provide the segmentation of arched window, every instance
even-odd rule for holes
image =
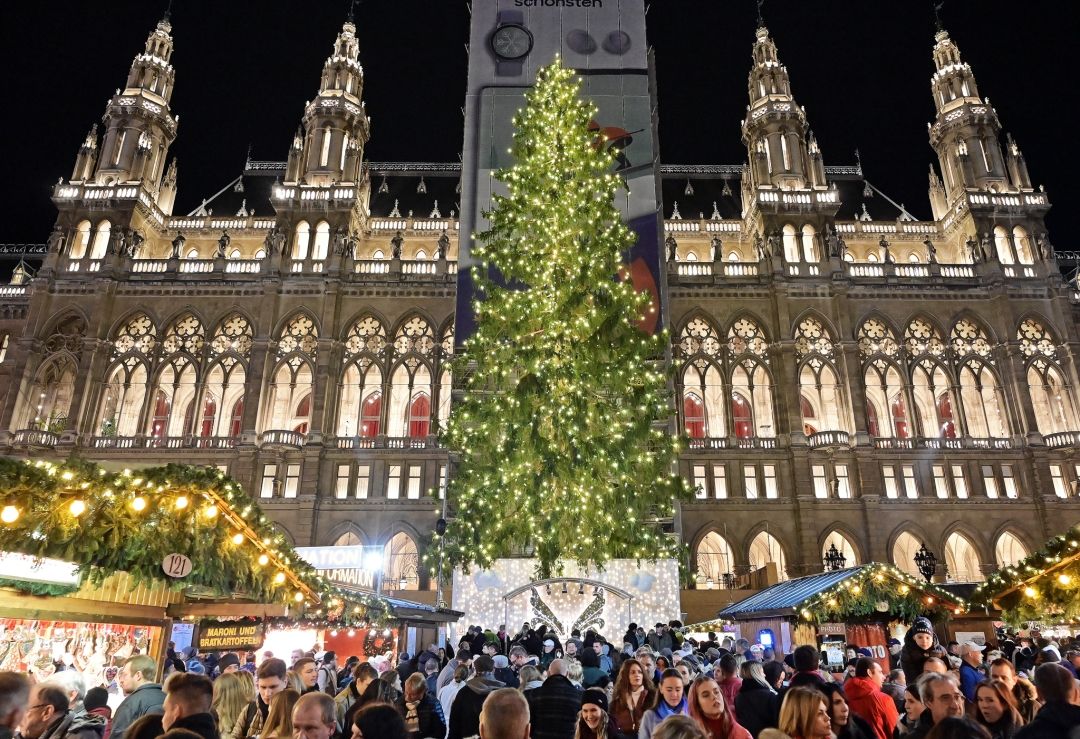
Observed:
[[[686,434],[691,438],[722,437],[726,435],[723,379],[719,364],[722,360],[722,346],[715,328],[702,317],[690,319],[681,332],[678,348],[681,355],[687,359],[682,375],[683,395],[683,426]]]
[[[328,252],[330,237],[330,229],[329,224],[325,221],[320,221],[316,227],[315,236],[312,249],[312,260],[321,261],[326,259]]]
[[[717,532],[708,532],[698,544],[696,557],[698,582],[708,585],[714,583],[718,584],[732,578],[734,571],[734,556],[732,548],[726,539]]]
[[[1028,232],[1021,226],[1015,226],[1013,229],[1013,244],[1015,249],[1017,260],[1020,264],[1029,265],[1034,263],[1034,252]]]
[[[783,244],[785,261],[793,263],[799,262],[800,252],[797,235],[797,231],[793,225],[788,224],[783,227]]]
[[[1019,325],[1017,336],[1021,343],[1021,349],[1028,363],[1027,383],[1039,432],[1043,435],[1078,430],[1078,426],[1072,390],[1065,381],[1065,372],[1059,361],[1059,349],[1053,336],[1040,322],[1028,318]]]
[[[743,439],[753,438],[754,434],[754,425],[753,410],[749,401],[740,393],[734,392],[732,395],[732,405],[734,429],[736,438]]]
[[[817,413],[812,403],[805,395],[800,395],[800,409],[803,425],[804,434],[808,436],[812,435],[818,431],[817,420]]]
[[[904,333],[903,347],[912,363],[911,378],[914,411],[921,428],[921,435],[928,438],[956,438],[957,432],[953,410],[952,391],[949,375],[942,363],[946,360],[946,346],[941,334],[929,320],[919,317],[909,322]]]
[[[997,563],[1000,568],[1014,566],[1019,562],[1029,556],[1029,552],[1027,548],[1018,537],[1009,531],[1005,531],[999,536],[995,545],[995,558]]]
[[[280,430],[293,430],[305,434],[310,424],[310,397],[313,391],[313,369],[315,365],[318,346],[318,332],[312,318],[306,314],[301,313],[292,317],[280,331],[276,355],[277,365],[273,374],[267,401],[265,429]]]
[[[816,263],[820,261],[820,257],[816,241],[816,231],[812,225],[807,224],[802,227],[802,240],[803,260],[809,263]]]
[[[695,391],[686,391],[684,395],[683,404],[684,428],[687,436],[693,439],[705,438],[707,429],[704,404],[700,396]]]
[[[347,531],[338,537],[334,542],[333,546],[361,546],[362,544],[360,537],[354,531]]]
[[[427,259],[427,253],[422,249],[418,249],[413,258],[417,261],[423,261]]]
[[[430,396],[424,392],[418,392],[412,397],[409,408],[408,429],[410,438],[422,438],[428,436],[430,431],[430,417],[431,405]]]
[[[783,581],[787,579],[785,554],[779,542],[768,532],[762,531],[752,540],[749,550],[749,562],[752,571],[766,566],[771,563],[776,565],[779,580]]]
[[[69,254],[69,259],[81,259],[85,257],[89,246],[91,231],[91,223],[87,220],[83,220],[77,225]]]
[[[795,335],[795,350],[799,366],[799,378],[804,427],[813,428],[817,431],[832,430],[847,431],[847,424],[843,422],[842,396],[837,373],[832,363],[834,351],[834,340],[821,321],[808,315],[799,321]]]
[[[956,582],[980,582],[985,579],[981,569],[979,556],[974,546],[968,538],[957,532],[953,532],[947,539],[945,545],[945,556],[949,579]]]
[[[111,233],[111,223],[107,220],[103,220],[99,224],[95,233],[92,247],[90,253],[90,259],[95,260],[99,260],[104,259],[107,254]]]
[[[338,435],[347,437],[355,435],[370,439],[380,434],[381,422],[383,371],[381,365],[388,344],[386,328],[380,320],[367,313],[354,322],[347,333],[344,344],[346,369],[344,375],[341,399],[339,404]]]
[[[253,332],[250,322],[242,314],[234,313],[225,317],[215,328],[209,344],[209,370],[207,374],[206,387],[218,400],[218,408],[230,409],[228,416],[219,417],[215,422],[211,436],[223,436],[238,437],[242,431],[246,375],[245,369],[253,342]]]
[[[970,319],[962,318],[954,326],[950,339],[954,355],[959,365],[959,386],[960,400],[968,435],[977,438],[1006,438],[1009,432],[1001,390],[995,374],[991,367],[993,363],[992,348],[989,338],[983,329]]]
[[[858,343],[860,354],[864,362],[864,381],[869,432],[872,436],[884,438],[910,438],[910,423],[902,376],[895,362],[899,358],[900,350],[895,333],[883,320],[875,317],[864,321],[858,332]]]
[[[913,535],[905,531],[898,536],[893,546],[892,557],[893,563],[898,569],[913,577],[922,579],[914,557],[922,546],[921,542]]]
[[[244,399],[241,396],[234,404],[230,416],[229,435],[234,438],[240,436],[243,426]]]
[[[854,547],[848,539],[842,534],[836,531],[832,531],[826,538],[823,544],[821,553],[823,558],[829,552],[831,547],[835,546],[837,551],[845,557],[844,567],[852,567],[860,564]]]
[[[154,403],[150,425],[150,431],[149,435],[153,438],[161,439],[167,436],[171,412],[171,403],[169,397],[160,389],[155,392]]]
[[[1004,227],[1000,226],[995,226],[993,232],[996,251],[1000,263],[1004,265],[1010,265],[1015,263],[1012,247],[1008,233]]]
[[[332,129],[328,126],[323,129],[322,134],[320,160],[320,167],[328,167],[329,157],[332,139]]]
[[[407,533],[398,533],[386,544],[384,559],[384,588],[396,590],[419,590],[419,557],[416,543]]]
[[[379,435],[381,427],[382,394],[379,390],[369,394],[363,401],[361,408],[361,417],[359,427],[359,436],[363,438],[373,438]]]
[[[435,357],[436,339],[429,321],[418,315],[411,315],[399,326],[393,337],[393,354],[396,365],[390,377],[390,391],[387,435],[394,437],[412,436],[414,430],[424,437],[430,432],[431,397],[433,393],[431,367]]]
[[[111,370],[107,373],[101,408],[98,418],[98,431],[103,435],[132,436],[143,432],[139,425],[144,405],[149,393],[148,383],[149,365],[158,343],[156,329],[151,319],[145,313],[138,313],[123,323],[112,339]]]
[[[309,246],[310,232],[310,225],[305,221],[300,221],[296,226],[293,244],[292,255],[292,259],[297,260],[303,260],[307,258]]]

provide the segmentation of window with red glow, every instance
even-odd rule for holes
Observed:
[[[372,438],[380,434],[381,405],[381,393],[375,392],[369,395],[363,402],[361,410],[361,420],[359,430],[359,436],[363,438]]]
[[[891,407],[896,438],[905,439],[909,438],[909,423],[907,415],[906,406],[903,396],[898,393],[893,399]]]
[[[732,405],[735,434],[736,438],[744,439],[754,437],[753,413],[749,403],[740,393],[732,393]]]
[[[868,432],[871,437],[881,437],[880,428],[876,409],[873,403],[869,400],[867,400],[866,407]]]
[[[171,407],[169,399],[162,390],[158,390],[156,394],[150,434],[153,438],[163,438],[167,435],[167,431],[170,417]]]
[[[704,404],[698,395],[694,393],[687,393],[684,397],[684,406],[683,410],[685,431],[690,438],[700,439],[706,437],[706,424]]]
[[[244,405],[244,401],[241,397],[234,404],[231,415],[230,430],[230,434],[233,438],[239,436],[242,430]]]
[[[943,438],[956,438],[956,430],[952,408],[951,399],[948,392],[942,392],[938,397],[937,402],[940,427],[940,436]]]
[[[213,434],[217,410],[217,402],[212,394],[207,394],[204,403],[201,423],[199,431],[199,435],[205,437],[214,435]]]
[[[409,434],[410,438],[421,438],[429,435],[430,423],[430,399],[427,394],[422,392],[415,395],[410,403],[408,420]]]

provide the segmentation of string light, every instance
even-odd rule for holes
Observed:
[[[19,509],[13,505],[9,504],[4,506],[2,510],[0,510],[0,521],[6,524],[11,524],[18,520],[20,513]]]
[[[72,516],[77,517],[83,514],[86,510],[86,505],[84,501],[80,499],[73,499],[69,505],[69,511]]]
[[[175,506],[177,510],[182,510],[187,508],[189,502],[187,496],[179,496],[175,502]]]
[[[234,545],[241,545],[244,541],[244,535],[241,533],[236,533],[230,538]]]
[[[137,512],[141,512],[146,509],[147,503],[146,499],[141,496],[136,496],[131,502],[131,506],[133,510]]]

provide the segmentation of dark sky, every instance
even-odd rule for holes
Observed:
[[[804,106],[828,164],[851,164],[858,147],[868,179],[921,218],[928,218],[927,166],[934,156],[927,143],[926,124],[933,115],[929,87],[933,25],[929,2],[922,0],[769,0],[764,16],[791,75],[795,97]],[[314,95],[322,65],[345,16],[347,3],[340,0],[175,0],[173,14],[177,84],[171,107],[182,119],[172,152],[181,161],[177,212],[185,212],[239,174],[249,144],[256,159],[284,159],[304,103]],[[0,23],[4,113],[0,120],[6,217],[0,243],[44,242],[55,216],[48,194],[57,177],[69,177],[80,142],[115,88],[123,84],[132,59],[164,10],[165,0],[53,1],[4,3]],[[945,24],[975,72],[979,86],[1024,151],[1034,183],[1045,185],[1055,205],[1050,217],[1051,236],[1061,249],[1069,246],[1065,215],[1080,195],[1075,171],[1080,164],[1073,113],[1078,63],[1071,49],[1078,28],[1070,4],[1053,0],[954,0],[943,10]],[[373,118],[373,138],[366,153],[370,160],[455,161],[461,148],[468,17],[464,0],[365,0],[357,14],[367,107]],[[750,0],[652,0],[647,22],[658,65],[661,155],[665,163],[738,163],[746,159],[738,128],[747,103],[746,82],[754,31],[755,3]]]

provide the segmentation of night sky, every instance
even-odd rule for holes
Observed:
[[[769,0],[763,13],[828,164],[852,164],[857,147],[868,179],[919,217],[928,219],[927,166],[934,158],[925,130],[933,112],[929,84],[934,26],[929,1]],[[170,153],[180,158],[177,213],[185,213],[240,173],[249,144],[254,158],[283,160],[305,103],[315,94],[321,69],[347,11],[341,0],[265,0],[261,2],[175,0],[172,17],[177,84],[171,110],[180,114],[179,136]],[[163,12],[166,0],[56,2],[4,3],[0,44],[5,110],[0,122],[6,216],[0,243],[44,242],[56,216],[48,194],[59,176],[69,177],[78,147],[114,89],[123,84],[132,59]],[[1070,4],[1053,0],[948,2],[943,22],[974,69],[981,94],[990,98],[1006,130],[1014,134],[1026,157],[1034,183],[1045,185],[1055,206],[1049,217],[1051,238],[1059,248],[1072,248],[1066,215],[1080,196],[1078,133],[1074,118],[1078,65],[1073,48],[1078,28]],[[357,13],[367,108],[373,119],[373,137],[366,154],[371,161],[457,161],[461,145],[468,20],[465,0],[365,0]],[[647,22],[658,68],[661,155],[664,163],[741,163],[747,154],[739,139],[756,13],[753,0],[652,0]]]

